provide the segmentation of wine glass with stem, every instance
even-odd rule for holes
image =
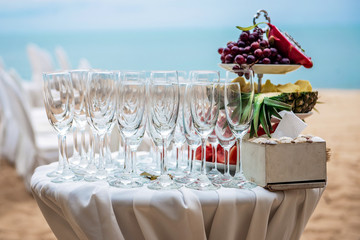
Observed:
[[[145,132],[146,121],[147,117],[143,117],[142,122],[135,135],[129,139],[128,138],[126,150],[127,151],[126,155],[131,160],[126,163],[124,163],[124,167],[123,171],[115,174],[115,178],[109,180],[109,183],[111,186],[123,188],[130,188],[141,187],[145,183],[150,182],[148,180],[138,174],[137,169],[137,150],[141,143]]]
[[[183,110],[182,112],[185,90],[187,81],[186,72],[184,71],[178,71],[179,87],[180,94],[179,109],[178,117],[174,133],[173,141],[172,141],[176,152],[175,159],[175,169],[170,169],[172,177],[179,177],[184,176],[185,173],[183,171],[180,167],[180,159],[183,155],[182,148],[186,140],[185,137],[184,133],[183,118]]]
[[[184,130],[184,135],[187,143],[190,148],[189,159],[189,172],[185,176],[176,178],[175,179],[176,182],[184,184],[188,184],[194,182],[197,178],[199,174],[195,170],[195,162],[196,150],[201,144],[201,140],[200,136],[195,129],[194,124],[192,120],[190,105],[192,100],[193,101],[189,95],[188,91],[189,83],[185,91],[184,96],[182,112],[181,112]]]
[[[242,169],[242,165],[243,155],[241,149],[242,140],[249,130],[253,115],[254,101],[254,93],[253,72],[249,69],[239,69],[234,72],[240,76],[244,77],[242,86],[239,82],[230,82],[235,77],[233,73],[227,72],[224,94],[224,107],[227,121],[232,132],[236,138],[237,155],[236,170],[235,174],[231,181],[223,184],[224,187],[232,188],[249,189],[256,187],[256,184],[248,181],[244,175]]]
[[[58,133],[60,154],[63,161],[62,166],[62,170],[60,174],[51,180],[52,182],[59,183],[63,182],[76,181],[81,179],[81,177],[74,174],[70,169],[69,160],[67,155],[66,142],[66,135],[69,131],[71,129],[74,117],[74,97],[73,88],[71,83],[70,74],[67,72],[56,72],[52,73],[43,73],[44,86],[43,89],[45,107],[48,119],[50,123]]]
[[[136,147],[136,150],[141,141],[144,134],[146,119],[145,113],[146,97],[146,81],[145,72],[139,71],[127,71],[118,73],[119,79],[117,86],[117,123],[121,134],[125,141],[125,153],[124,172],[116,174],[117,179],[110,182],[110,185],[117,187],[132,188],[143,186],[139,181],[139,177],[134,174],[135,169],[133,169],[134,165],[133,160],[135,159],[129,155]]]
[[[88,163],[86,151],[85,132],[87,124],[86,113],[85,101],[86,85],[88,78],[88,70],[84,70],[78,69],[80,70],[74,70],[70,71],[71,80],[74,92],[74,118],[76,125],[76,129],[80,131],[81,137],[81,141],[79,155],[79,161],[77,165],[72,169],[78,174],[85,175]],[[74,141],[77,142],[77,138],[74,137]],[[77,131],[73,133],[77,136]],[[75,147],[75,142],[74,145]]]
[[[187,185],[188,188],[199,190],[217,190],[220,186],[212,183],[206,175],[206,142],[209,135],[213,132],[217,119],[219,111],[219,78],[220,80],[219,72],[215,71],[192,71],[190,74],[190,82],[188,90],[188,98],[193,99],[190,103],[191,116],[195,129],[201,138],[201,172],[196,181]]]
[[[154,146],[155,154],[154,152],[152,164],[148,165],[142,166],[144,169],[142,170],[149,171],[150,174],[156,175],[160,175],[162,167],[160,167],[160,164],[161,154],[160,150],[162,146],[162,140],[161,136],[154,128],[153,124],[150,124],[150,115],[148,112],[147,114],[146,131],[152,142]],[[172,139],[175,131],[173,131],[168,139]],[[170,143],[171,142],[167,142],[167,146],[165,147],[169,147]]]
[[[131,177],[137,181],[138,182],[143,183],[147,183],[150,181],[149,180],[138,174],[137,167],[137,150],[141,143],[143,139],[145,133],[147,118],[145,115],[142,119],[141,125],[138,129],[138,130],[134,136],[129,139],[128,145],[128,149],[130,152],[131,162],[130,160],[131,167],[130,165],[131,173]]]
[[[86,175],[84,179],[87,181],[92,181],[105,180],[108,176],[105,166],[105,153],[106,155],[105,136],[110,129],[110,128],[115,116],[116,100],[116,81],[113,72],[105,71],[90,71],[86,92],[86,111],[88,118],[89,124],[92,129],[97,135],[99,142],[99,162],[96,173]]]
[[[222,146],[224,150],[225,162],[226,169],[224,174],[217,178],[213,180],[215,183],[222,184],[227,182],[231,180],[232,176],[230,174],[230,170],[229,155],[230,149],[234,144],[236,140],[235,136],[233,134],[227,121],[226,115],[224,107],[224,99],[223,99],[225,88],[224,90],[225,84],[221,82],[220,87],[221,91],[220,92],[220,96],[222,97],[220,101],[220,107],[218,119],[216,123],[215,129],[215,133],[221,146]]]
[[[156,190],[177,189],[181,187],[181,185],[173,181],[167,173],[167,146],[170,141],[177,122],[179,107],[180,96],[179,91],[178,75],[176,71],[152,71],[150,75],[150,82],[148,87],[149,93],[148,105],[149,109],[149,123],[160,136],[162,144],[161,145],[161,159],[160,163],[161,169],[161,175],[154,181],[149,184],[148,188]]]

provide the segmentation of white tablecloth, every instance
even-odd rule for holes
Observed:
[[[37,168],[31,180],[31,187],[35,198],[42,212],[51,228],[58,239],[150,239],[179,239],[184,240],[197,239],[252,239],[256,240],[267,239],[282,240],[299,239],[309,219],[321,196],[323,189],[308,189],[271,192],[259,187],[252,190],[242,190],[222,188],[216,191],[194,191],[184,187],[179,190],[163,191],[156,191],[150,190],[145,187],[138,189],[119,189],[111,187],[105,182],[87,183],[82,181],[74,183],[53,184],[45,174],[53,169],[56,165],[52,164]]]

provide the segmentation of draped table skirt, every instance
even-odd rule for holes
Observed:
[[[322,194],[324,189],[306,189],[271,192],[260,187],[249,190],[228,189],[222,188],[216,191],[196,191],[183,187],[179,190],[157,191],[151,190],[145,187],[134,189],[120,189],[111,187],[105,182],[88,183],[83,181],[67,183],[53,183],[45,174],[57,166],[53,164],[38,167],[31,179],[31,186],[33,194],[44,216],[55,235],[59,239],[132,239],[177,239],[181,240],[202,239],[247,239],[254,240],[269,239],[280,240],[299,239]]]

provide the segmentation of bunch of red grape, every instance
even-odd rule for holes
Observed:
[[[251,34],[250,31],[242,31],[239,38],[237,42],[233,42],[231,41],[227,43],[227,47],[218,49],[218,52],[221,56],[221,62],[227,64],[233,64],[233,63],[241,65],[242,64],[290,64],[290,60],[280,54],[273,44],[269,43],[268,40],[264,39],[263,38],[264,31],[259,28],[255,28]]]

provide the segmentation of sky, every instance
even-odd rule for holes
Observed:
[[[144,70],[165,69],[177,69],[184,70],[218,68],[219,56],[216,49],[224,46],[228,41],[237,39],[240,31],[234,27],[238,25],[245,27],[252,25],[253,15],[260,9],[267,10],[274,25],[291,34],[302,46],[314,62],[314,67],[310,69],[302,68],[285,76],[270,76],[284,82],[300,79],[309,79],[315,86],[324,87],[360,88],[360,79],[357,73],[358,65],[357,54],[360,50],[358,42],[360,35],[360,0],[226,0],[0,0],[0,56],[7,67],[16,69],[24,79],[31,79],[31,68],[26,49],[30,42],[49,52],[53,59],[54,65],[58,67],[54,49],[59,46],[64,48],[73,67],[77,67],[80,59],[85,58],[89,61],[92,67],[107,69],[136,69],[140,67]]]
[[[203,28],[224,27],[232,27],[235,23],[251,25],[251,19],[258,9],[266,9],[273,17],[272,21],[286,25],[326,25],[330,24],[341,25],[352,23],[360,23],[360,0],[304,0],[300,1],[278,0],[258,0],[254,1],[232,0],[221,1],[217,0],[184,0],[180,1],[172,0],[80,0],[0,0],[0,32],[47,31],[109,30],[116,29],[180,28],[197,27]]]

